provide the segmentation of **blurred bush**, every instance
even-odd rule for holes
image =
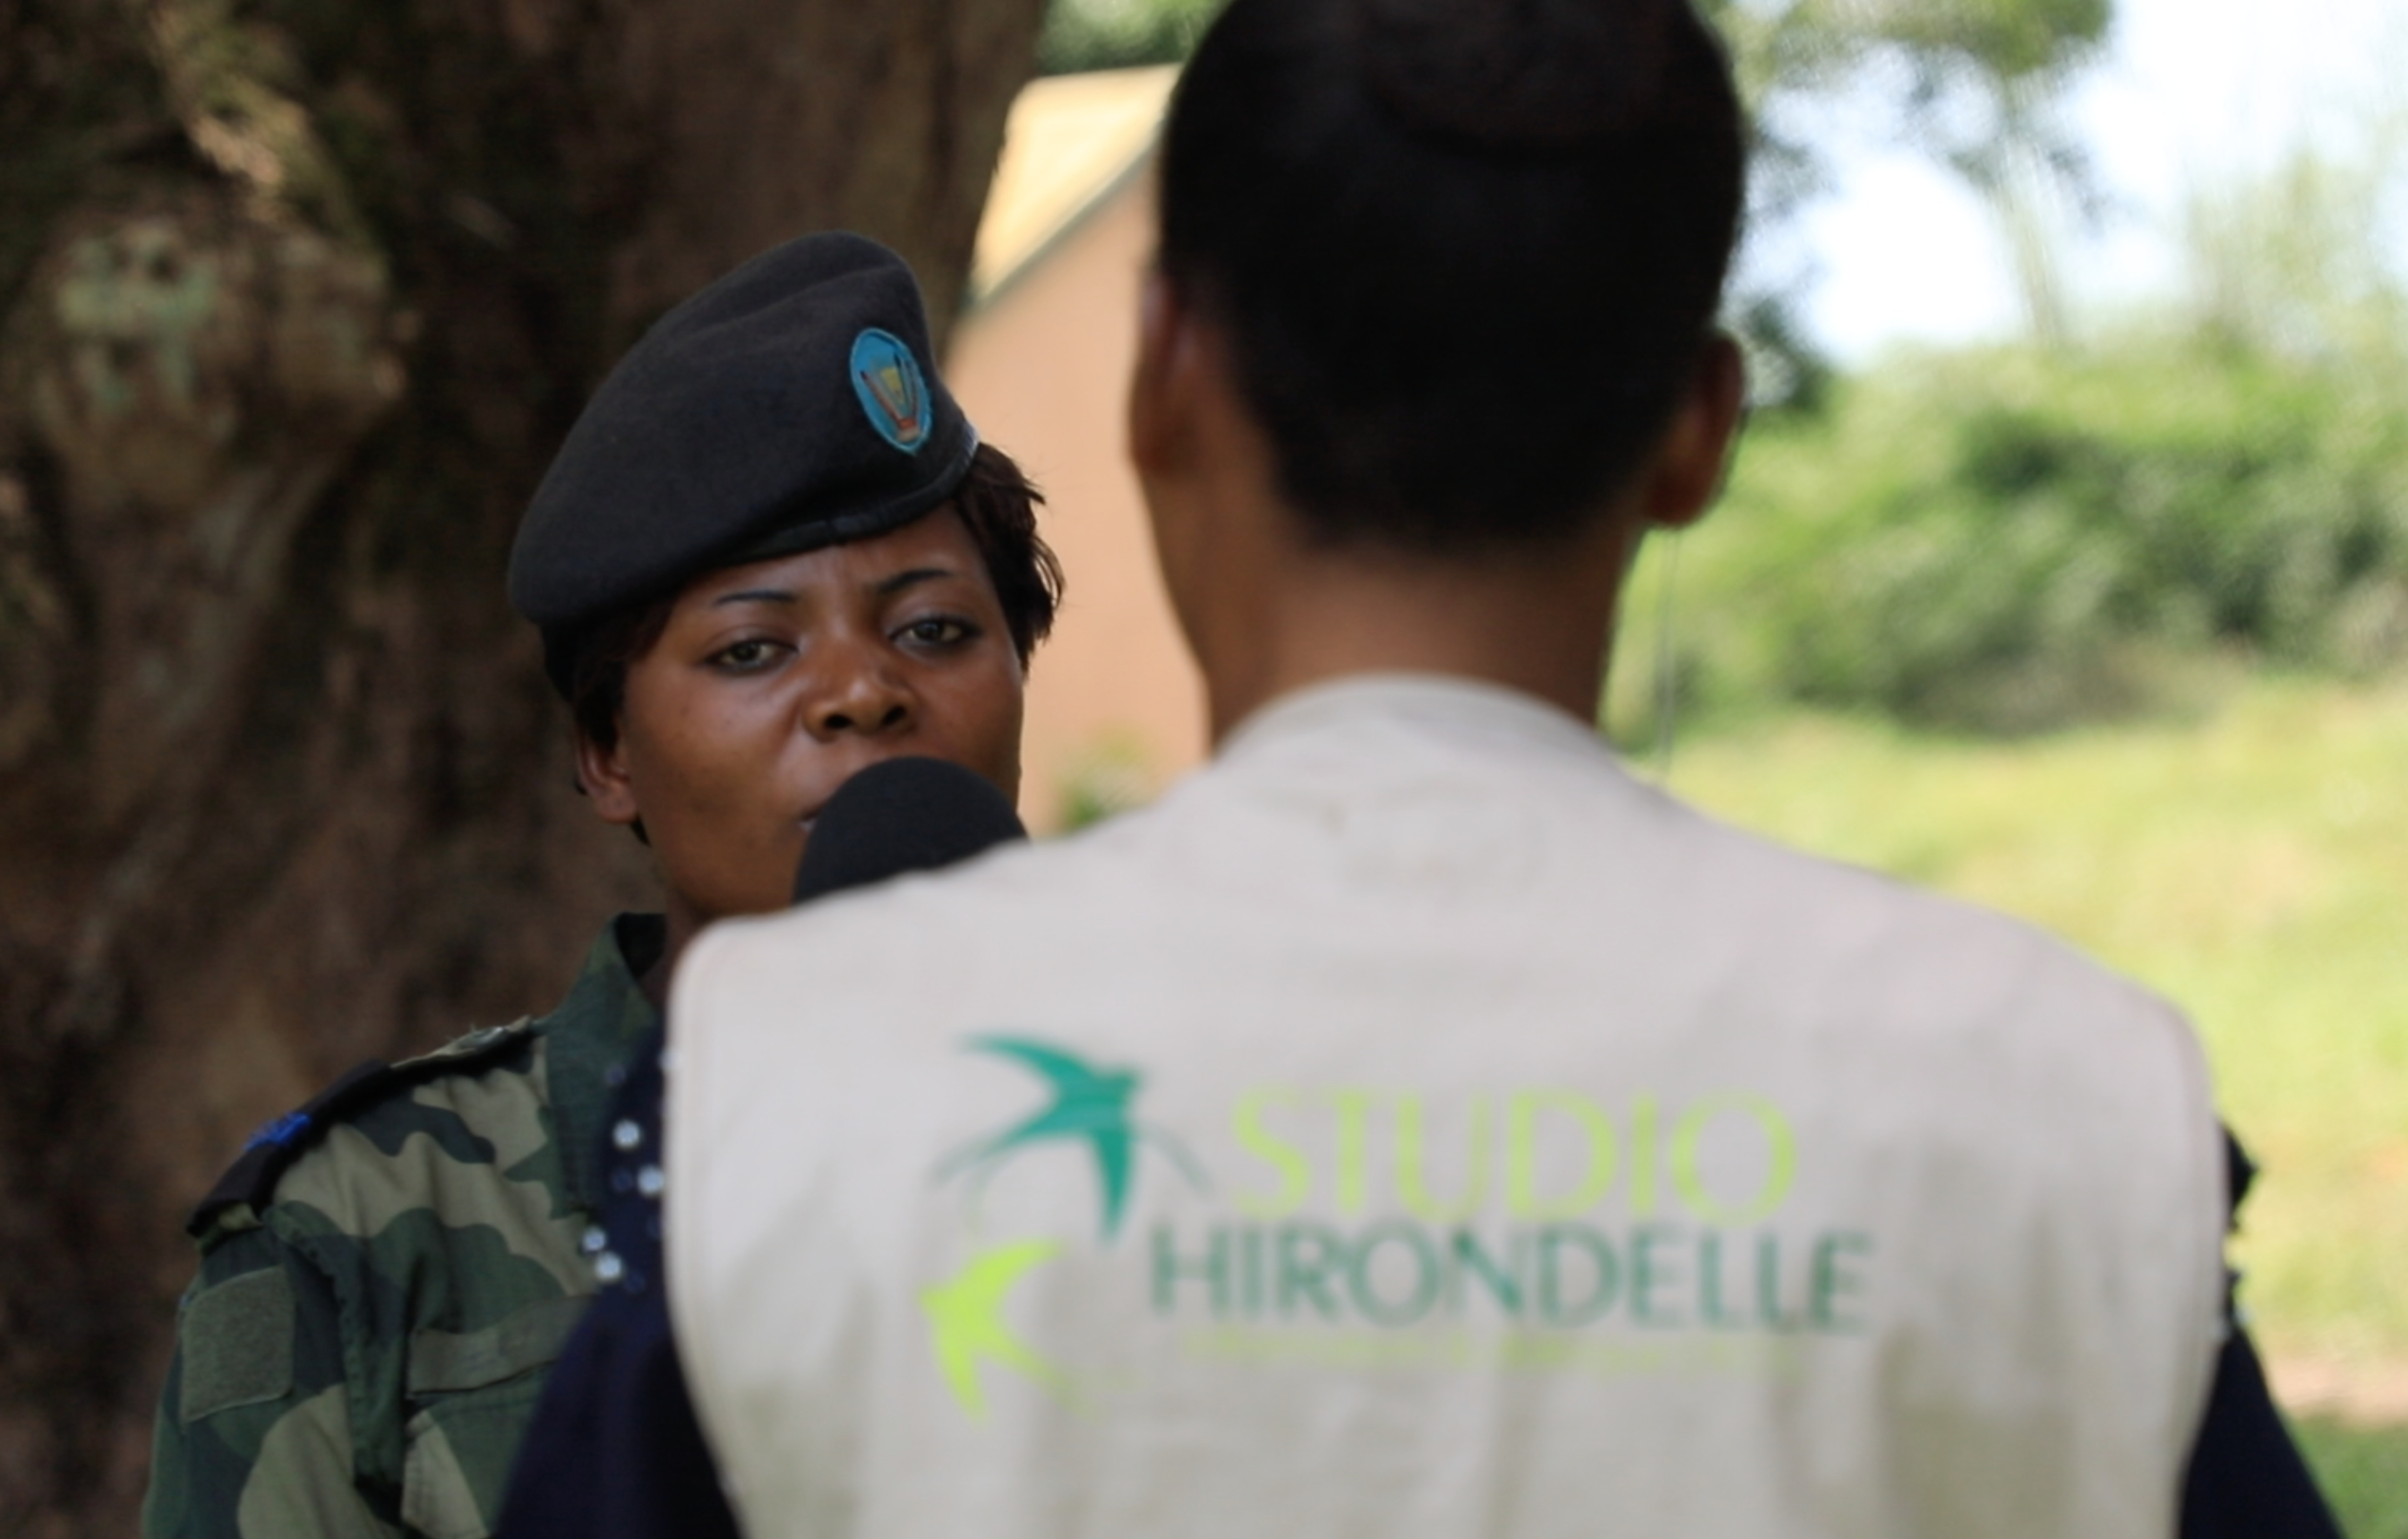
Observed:
[[[1672,640],[1684,695],[1707,707],[1779,701],[1879,711],[1915,724],[1996,732],[2028,731],[2133,710],[2167,697],[2203,654],[2358,674],[2408,657],[2408,371],[2287,360],[2239,342],[2202,335],[2138,338],[2077,353],[2020,346],[1901,359],[1834,386],[1825,410],[1761,421],[1746,442],[1727,505],[1687,540]]]
[[[1183,62],[1227,0],[1049,0],[1039,49],[1038,73],[1047,75]]]
[[[1671,693],[1684,714],[1791,703],[1881,713],[1911,725],[1988,733],[2026,732],[2184,703],[2236,664],[2356,676],[2408,660],[2408,286],[2391,232],[2408,179],[2407,136],[2382,124],[2352,161],[2304,150],[2266,175],[2200,193],[2186,224],[2189,292],[2081,345],[2032,343],[1895,355],[1866,371],[1830,379],[1810,407],[1761,415],[1742,447],[1726,505],[1671,552],[1656,541],[1635,582],[1609,718],[1626,741],[1658,737],[1657,701]]]

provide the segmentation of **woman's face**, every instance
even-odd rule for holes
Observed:
[[[667,884],[672,949],[709,921],[784,908],[813,820],[835,789],[861,768],[893,757],[927,755],[967,767],[1016,799],[1024,675],[990,576],[968,530],[949,508],[871,539],[706,573],[678,594],[659,641],[629,666],[618,742],[608,750],[581,741],[579,769],[597,810],[612,823],[642,822]]]

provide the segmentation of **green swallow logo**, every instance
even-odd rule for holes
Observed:
[[[920,1296],[936,1357],[955,1398],[973,1420],[984,1420],[986,1401],[978,1369],[984,1359],[1019,1372],[1068,1399],[1073,1389],[1068,1375],[1025,1345],[1003,1321],[1000,1310],[1011,1289],[1024,1273],[1060,1252],[1064,1246],[1054,1240],[1031,1240],[995,1247],[973,1255],[950,1281],[923,1289]]]
[[[965,1170],[976,1170],[973,1200],[1005,1157],[1033,1145],[1055,1140],[1084,1140],[1094,1155],[1103,1195],[1101,1230],[1106,1241],[1115,1236],[1126,1205],[1134,1146],[1140,1137],[1155,1142],[1198,1189],[1207,1185],[1191,1155],[1166,1132],[1139,1124],[1130,1107],[1143,1080],[1135,1070],[1100,1069],[1060,1049],[1021,1038],[982,1037],[970,1040],[969,1049],[1016,1060],[1047,1081],[1054,1092],[1053,1102],[1015,1127],[959,1149],[937,1167],[936,1179],[945,1182]]]

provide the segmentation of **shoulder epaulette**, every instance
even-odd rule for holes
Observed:
[[[473,1030],[432,1052],[393,1065],[375,1059],[355,1066],[297,1109],[272,1119],[251,1134],[243,1150],[187,1219],[186,1231],[196,1238],[206,1233],[223,1209],[240,1205],[263,1209],[286,1169],[322,1137],[327,1129],[397,1089],[491,1058],[532,1035],[532,1022],[523,1022]]]

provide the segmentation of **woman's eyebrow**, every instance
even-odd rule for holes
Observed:
[[[711,607],[717,608],[745,603],[762,603],[791,605],[796,602],[797,595],[791,590],[748,590],[718,596],[711,601]]]
[[[944,567],[925,567],[913,569],[884,578],[871,586],[871,591],[877,597],[890,597],[920,583],[955,576],[954,570]]]

